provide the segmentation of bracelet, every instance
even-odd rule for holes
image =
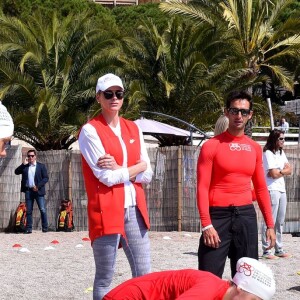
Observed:
[[[207,226],[202,228],[202,231],[204,231],[208,229],[213,227],[213,225],[211,224]]]
[[[280,169],[280,173],[283,177],[284,175]]]

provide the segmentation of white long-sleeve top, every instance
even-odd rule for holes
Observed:
[[[117,184],[124,183],[125,199],[125,208],[136,205],[136,193],[133,185],[129,178],[129,174],[127,162],[127,150],[125,144],[122,139],[120,124],[118,121],[116,128],[110,126],[110,127],[118,138],[122,148],[124,160],[122,168],[113,170],[98,167],[97,162],[99,158],[106,154],[104,147],[94,127],[90,124],[85,124],[82,128],[78,140],[81,153],[92,170],[95,177],[99,179],[100,182],[110,187]],[[135,182],[140,183],[150,183],[152,178],[153,172],[150,164],[150,160],[146,148],[141,130],[138,126],[139,131],[141,150],[140,160],[147,162],[147,169],[136,176]]]
[[[274,179],[273,178],[268,176],[268,174],[269,170],[274,169],[283,170],[285,163],[288,163],[288,160],[283,150],[282,149],[281,155],[279,150],[274,154],[271,150],[266,150],[263,154],[263,163],[266,181],[268,188],[269,191],[272,190],[283,192],[283,193],[286,192],[285,181],[284,176]]]

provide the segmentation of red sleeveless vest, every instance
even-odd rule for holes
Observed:
[[[94,175],[88,164],[82,155],[82,165],[85,184],[88,200],[88,215],[89,235],[92,243],[98,237],[110,234],[121,234],[125,237],[124,222],[124,202],[125,198],[124,189],[124,184],[119,184],[109,187],[100,182]],[[121,145],[118,138],[107,124],[103,116],[101,114],[88,122],[95,128],[106,152],[114,157],[118,165],[123,165],[123,154]],[[127,149],[128,161],[128,167],[134,165],[140,158],[140,144],[139,131],[137,126],[134,122],[121,118],[120,119],[121,135]],[[136,193],[136,203],[142,215],[147,228],[149,229],[150,225],[145,196],[142,184],[138,183],[133,183]]]

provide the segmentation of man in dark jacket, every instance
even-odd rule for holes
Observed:
[[[18,175],[22,174],[21,187],[21,192],[25,192],[25,198],[27,210],[27,220],[26,229],[25,233],[29,234],[32,233],[32,215],[34,200],[36,200],[41,214],[42,228],[43,233],[48,231],[48,226],[47,215],[44,196],[45,194],[45,185],[48,181],[48,177],[47,170],[44,164],[40,163],[36,161],[36,150],[30,150],[27,152],[27,156],[24,161],[20,166],[15,169],[15,174]]]

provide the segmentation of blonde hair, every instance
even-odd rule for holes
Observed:
[[[227,130],[228,126],[229,126],[229,122],[228,118],[224,115],[221,115],[218,119],[215,124],[214,135],[215,136],[220,134]]]

